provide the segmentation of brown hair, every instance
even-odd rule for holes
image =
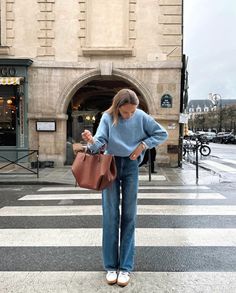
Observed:
[[[122,89],[114,96],[113,101],[111,107],[105,111],[113,116],[113,124],[116,125],[117,125],[119,117],[119,108],[124,105],[126,104],[130,104],[138,106],[139,104],[139,100],[135,92],[129,89]]]

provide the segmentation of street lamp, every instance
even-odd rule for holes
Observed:
[[[221,132],[222,128],[222,96],[220,94],[214,93],[216,94],[209,93],[209,99],[212,101],[213,105],[217,107],[219,104],[219,132]]]

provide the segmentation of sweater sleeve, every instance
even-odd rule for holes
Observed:
[[[94,143],[92,144],[88,144],[88,148],[92,153],[96,153],[97,152],[108,143],[109,129],[109,122],[108,120],[109,118],[107,113],[103,114],[98,127],[96,133],[94,137]]]
[[[168,136],[168,134],[164,127],[162,126],[151,117],[149,116],[147,120],[145,121],[144,125],[144,129],[148,137],[143,140],[143,142],[149,147],[147,148],[152,148],[163,143],[163,142],[167,140]]]

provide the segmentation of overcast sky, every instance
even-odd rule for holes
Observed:
[[[216,93],[221,95],[225,99],[236,99],[236,35],[235,31],[236,27],[236,0],[184,0],[184,52],[188,58],[189,86],[189,100],[194,99],[203,99],[208,98],[209,93]]]

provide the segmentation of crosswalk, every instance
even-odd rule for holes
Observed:
[[[222,159],[205,159],[201,161],[201,164],[209,169],[211,169],[218,173],[223,172],[235,174],[236,172],[236,160]]]
[[[66,292],[151,292],[164,293],[175,292],[188,293],[195,292],[230,293],[236,292],[236,228],[236,207],[230,196],[214,191],[207,186],[153,186],[140,186],[138,200],[136,239],[136,262],[130,285],[123,289],[116,286],[108,286],[105,282],[101,254],[102,222],[101,195],[81,188],[69,186],[50,186],[38,188],[17,198],[16,202],[3,206],[0,210],[0,292],[29,293],[40,292],[53,292],[57,293]]]
[[[214,168],[219,172],[225,172],[236,173],[236,166],[236,161],[225,160],[221,160],[217,162],[212,160],[204,160],[203,162],[204,164]],[[231,166],[230,165],[228,165],[230,162]],[[234,165],[235,165],[233,168],[232,166]]]
[[[230,146],[223,145],[219,146],[214,144],[211,144],[211,155],[207,156],[202,156],[199,152],[198,161],[199,165],[202,167],[212,171],[219,174],[225,173],[231,175],[236,178],[235,174],[236,174],[236,162],[234,154],[235,148],[232,144],[230,148],[228,147]],[[187,163],[191,163],[195,164],[196,162],[196,153],[188,152],[187,155],[183,156],[183,160],[187,165]],[[236,181],[236,179],[235,180],[232,181]]]

